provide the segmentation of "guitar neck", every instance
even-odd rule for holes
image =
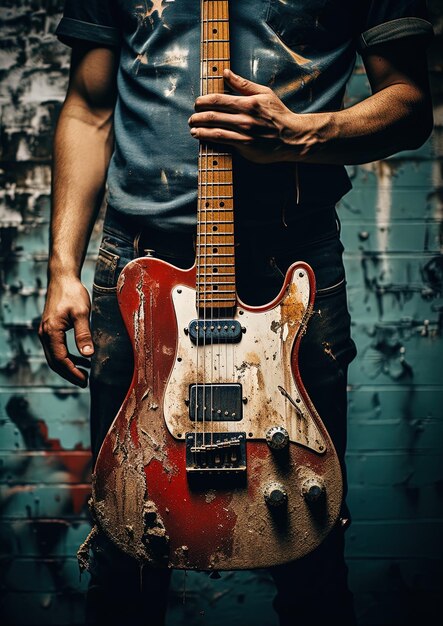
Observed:
[[[213,144],[200,143],[198,169],[197,243],[196,250],[197,278],[197,307],[199,311],[210,311],[211,316],[223,309],[233,309],[236,304],[233,192],[232,161],[231,154]],[[228,0],[201,0],[201,94],[224,93],[223,70],[230,67],[229,24]]]

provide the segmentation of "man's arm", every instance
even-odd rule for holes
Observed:
[[[39,331],[39,335],[48,363],[52,369],[72,383],[82,386],[87,385],[87,373],[77,366],[89,365],[89,361],[69,354],[66,343],[66,331],[73,328],[78,349],[83,356],[90,357],[93,352],[93,347],[89,323],[90,307],[90,296],[79,279],[91,231],[103,198],[106,173],[113,145],[113,132],[112,119],[116,93],[115,80],[117,60],[115,51],[110,48],[95,47],[85,43],[77,43],[73,49],[70,81],[66,99],[61,110],[54,139],[51,230],[47,296]]]
[[[373,95],[356,105],[336,112],[298,114],[291,112],[269,88],[252,82],[226,71],[225,76],[228,85],[240,95],[217,94],[202,96],[196,100],[195,112],[189,120],[192,135],[202,141],[213,141],[233,146],[247,159],[260,163],[283,161],[300,161],[313,163],[352,164],[368,162],[383,158],[401,150],[417,148],[425,141],[432,129],[432,110],[428,84],[425,52],[410,39],[392,41],[367,50],[363,58]]]

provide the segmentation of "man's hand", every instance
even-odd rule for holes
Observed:
[[[77,348],[84,357],[90,357],[94,351],[89,322],[89,318],[91,306],[89,294],[78,278],[53,279],[49,283],[46,302],[39,330],[39,335],[49,366],[57,373],[68,381],[81,387],[86,387],[88,378],[87,372],[78,366],[91,367],[88,359],[73,355],[68,352],[66,341],[66,332],[73,327]]]
[[[192,136],[203,142],[212,142],[231,145],[245,158],[256,163],[268,163],[289,160],[294,160],[294,153],[298,149],[288,145],[294,134],[294,121],[298,116],[289,110],[271,89],[238,76],[229,70],[225,70],[224,77],[228,86],[239,95],[221,94],[212,94],[201,96],[195,102],[195,112],[189,119]],[[302,141],[298,150],[302,153],[304,147]]]
[[[258,163],[286,161],[328,164],[359,164],[381,159],[401,150],[416,149],[425,141],[432,129],[432,108],[427,77],[425,48],[412,46],[408,37],[403,40],[394,40],[371,48],[362,56],[373,94],[369,97],[350,107],[333,111],[297,114],[289,110],[270,88],[250,81],[225,70],[224,78],[229,87],[239,95],[211,94],[199,97],[195,104],[195,113],[188,119],[192,135],[200,141],[231,145],[248,160]]]

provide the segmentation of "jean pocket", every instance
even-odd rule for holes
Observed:
[[[93,288],[96,292],[105,293],[115,292],[117,288],[117,270],[120,260],[120,256],[100,246],[94,277]]]
[[[346,286],[346,280],[344,277],[338,281],[330,286],[319,289],[316,290],[316,298],[323,298],[328,296],[332,296],[341,291],[344,291]]]
[[[311,0],[307,2],[303,0],[268,0],[268,5],[266,17],[266,23],[289,48],[306,47],[322,50],[329,49],[351,38],[353,30],[358,19],[359,5],[355,0],[343,0],[339,2],[328,0]]]

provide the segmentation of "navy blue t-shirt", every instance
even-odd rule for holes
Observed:
[[[138,217],[152,227],[188,230],[195,226],[196,215],[198,143],[190,135],[187,121],[199,94],[200,44],[200,3],[196,0],[66,0],[64,14],[55,34],[71,46],[77,39],[120,48],[117,101],[114,120],[115,146],[108,173],[108,202],[116,210]],[[423,0],[242,0],[230,2],[231,67],[235,72],[256,82],[270,86],[292,111],[299,113],[337,110],[341,108],[346,84],[353,70],[357,50],[402,37],[427,38],[432,32]],[[308,210],[334,205],[351,186],[343,166],[284,163],[258,166],[236,156],[234,174],[235,212],[247,220],[273,221],[279,219],[284,205],[286,220],[296,219]]]

